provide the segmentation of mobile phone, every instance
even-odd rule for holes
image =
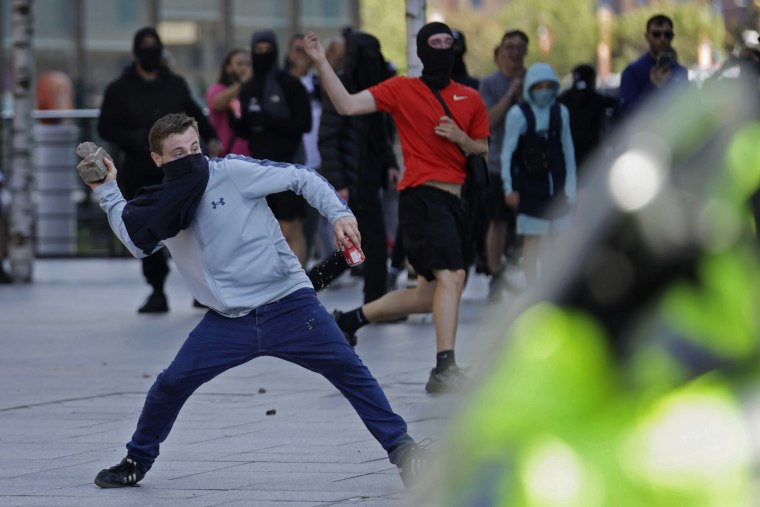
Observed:
[[[673,60],[673,52],[663,51],[658,54],[656,62],[657,67],[664,68],[670,68],[671,64]]]

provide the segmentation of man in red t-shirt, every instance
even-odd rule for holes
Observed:
[[[417,35],[417,53],[423,64],[422,76],[418,78],[396,77],[354,94],[348,93],[326,59],[324,49],[314,33],[308,33],[305,38],[307,54],[314,60],[324,88],[338,112],[344,115],[360,115],[382,110],[392,116],[399,132],[406,170],[400,183],[399,218],[405,253],[417,273],[423,277],[416,288],[393,291],[378,299],[348,312],[336,312],[336,320],[350,342],[355,343],[355,331],[368,323],[393,320],[415,313],[433,313],[436,333],[437,359],[426,386],[428,392],[460,391],[466,378],[455,362],[454,351],[459,305],[466,275],[461,246],[462,223],[459,197],[465,177],[465,153],[487,153],[488,121],[485,107],[478,91],[450,80],[454,59],[452,30],[443,23],[434,22],[424,25]],[[440,93],[453,117],[448,117],[434,92]]]

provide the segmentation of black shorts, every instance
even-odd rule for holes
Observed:
[[[275,217],[279,220],[289,221],[297,219],[305,219],[307,215],[307,203],[303,197],[291,191],[278,192],[280,193],[271,194],[267,196],[267,202]]]
[[[425,185],[415,187],[402,190],[399,196],[399,225],[401,229],[404,251],[410,263],[418,274],[424,276],[427,281],[435,280],[433,270],[455,270],[464,269],[462,250],[462,214],[460,198],[443,190]]]
[[[503,188],[503,180],[499,174],[491,173],[489,186],[485,189],[485,203],[486,215],[489,221],[498,221],[505,222],[515,217],[515,210],[506,205],[504,198],[505,194]]]

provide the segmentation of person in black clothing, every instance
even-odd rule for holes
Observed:
[[[466,272],[469,273],[469,267],[474,263],[478,273],[488,273],[486,246],[486,236],[488,225],[485,197],[484,192],[470,192],[469,198],[463,201],[463,217],[467,225],[462,240]],[[454,81],[479,91],[480,80],[469,74],[464,60],[464,56],[467,50],[465,34],[457,29],[452,29],[454,41],[453,47],[454,51],[454,65],[451,78]]]
[[[378,112],[360,116],[343,116],[338,113],[330,100],[325,97],[319,132],[319,148],[322,161],[322,173],[349,205],[357,217],[362,238],[362,247],[366,258],[363,269],[364,283],[364,302],[368,303],[383,296],[387,290],[387,241],[380,189],[387,188],[389,181],[395,185],[399,175],[392,147],[392,121],[386,113]],[[344,67],[340,77],[349,93],[358,92],[383,81],[392,75],[381,52],[379,40],[368,33],[353,31],[346,35],[346,53]]]
[[[577,166],[580,174],[584,162],[600,144],[608,128],[608,120],[617,108],[617,99],[600,94],[596,90],[596,72],[592,66],[585,64],[574,67],[572,74],[573,78],[572,88],[559,95],[558,100],[568,108],[570,115],[570,127],[574,145]]]
[[[278,67],[278,45],[275,33],[271,30],[261,30],[253,33],[251,43],[253,70],[253,78],[242,86],[240,93],[241,118],[231,123],[237,135],[248,140],[251,156],[258,159],[289,163],[305,164],[306,158],[302,136],[311,129],[312,119],[309,95],[299,79]],[[290,247],[303,264],[306,258],[306,243],[301,222],[306,216],[306,202],[292,191],[268,195],[267,201],[275,216]]]
[[[466,44],[466,39],[464,33],[456,29],[452,29],[454,40],[454,65],[451,78],[454,81],[478,90],[479,88],[479,80],[469,74],[464,59],[464,55],[467,49]]]
[[[215,157],[221,148],[215,131],[192,96],[186,81],[161,64],[163,45],[155,28],[145,27],[136,32],[133,43],[134,62],[124,70],[121,76],[107,86],[101,107],[98,129],[99,136],[117,147],[123,154],[117,181],[119,187],[126,200],[133,199],[140,188],[161,183],[163,175],[151,159],[148,138],[149,130],[156,120],[167,114],[183,112],[195,118],[199,125],[201,137],[206,140],[209,153]],[[163,287],[169,271],[168,262],[162,250],[142,260],[143,274],[153,291],[143,306],[138,309],[139,313],[161,313],[169,310]]]

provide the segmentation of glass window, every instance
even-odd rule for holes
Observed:
[[[288,16],[287,2],[283,0],[234,0],[232,8],[232,21],[234,33],[233,40],[235,41],[234,46],[249,47],[251,36],[254,30],[267,29],[274,29],[281,47],[287,38]]]
[[[84,95],[77,100],[85,108],[99,108],[107,84],[117,78],[132,61],[132,43],[135,32],[150,23],[150,7],[148,1],[118,0],[84,1],[84,42],[86,65],[86,82],[80,88],[80,92]]]
[[[350,0],[301,0],[300,3],[301,16],[300,25],[305,29],[332,28],[338,28],[352,24],[350,4]]]
[[[65,40],[67,44],[72,37],[74,27],[74,21],[75,10],[73,9],[72,2],[63,2],[56,0],[39,0],[33,3],[33,7],[35,38],[35,42],[38,47],[45,45],[52,46]]]
[[[216,21],[220,16],[219,2],[210,2],[207,0],[161,0],[160,4],[161,8],[161,12],[160,16],[162,20],[172,20],[177,19],[203,21]]]
[[[234,0],[232,8],[233,16],[233,24],[256,29],[268,28],[275,29],[286,26],[287,22],[287,1],[283,0]]]
[[[35,54],[35,59],[37,82],[40,83],[41,79],[48,71],[60,71],[67,75],[73,82],[75,73],[74,44],[75,12],[70,2],[62,2],[54,0],[44,0],[33,3],[34,25],[34,39],[33,46]]]

